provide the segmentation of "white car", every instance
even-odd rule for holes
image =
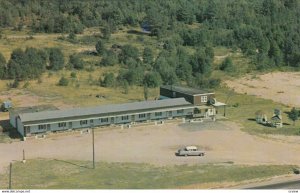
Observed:
[[[174,154],[177,156],[204,156],[205,154],[205,152],[200,150],[197,150],[199,149],[195,146],[187,146],[185,147],[180,149]]]

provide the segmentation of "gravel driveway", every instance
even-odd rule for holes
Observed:
[[[132,128],[107,130],[96,129],[95,134],[95,139],[96,161],[149,163],[156,165],[191,164],[216,163],[231,163],[257,165],[258,164],[295,164],[300,165],[300,157],[298,156],[300,151],[300,144],[293,143],[289,143],[253,136],[241,131],[238,125],[232,122],[225,121],[223,122],[193,123],[180,124],[170,123],[162,125],[141,126]],[[22,161],[22,150],[25,149],[27,159],[44,158],[70,160],[92,160],[92,134],[75,134],[71,136],[55,136],[50,138],[31,140],[6,144],[0,144],[0,169],[2,170],[12,161]],[[176,157],[174,154],[176,150],[185,145],[196,145],[207,152],[204,157]]]

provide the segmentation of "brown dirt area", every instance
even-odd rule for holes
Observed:
[[[217,122],[193,123],[179,124],[171,123],[160,125],[141,126],[132,128],[122,129],[120,128],[103,130],[99,128],[95,130],[95,137],[96,161],[119,162],[147,163],[157,165],[198,164],[214,163],[223,164],[229,163],[250,165],[267,164],[291,164],[300,165],[300,157],[298,155],[300,151],[300,144],[296,143],[273,140],[250,135],[240,130],[240,126],[235,123],[227,121]],[[54,135],[54,137],[17,142],[6,144],[0,144],[0,172],[12,161],[22,161],[22,150],[25,149],[27,159],[44,158],[70,160],[92,160],[92,134],[77,134],[65,136]],[[176,157],[174,154],[176,150],[185,145],[196,145],[205,150],[207,154],[203,157]]]
[[[250,75],[239,79],[233,80],[229,80],[225,82],[228,87],[232,88],[235,92],[240,93],[245,93],[249,95],[254,95],[263,98],[268,99],[293,107],[293,106],[300,107],[300,72],[275,72],[273,73],[269,73],[261,75],[258,75],[254,77]]]

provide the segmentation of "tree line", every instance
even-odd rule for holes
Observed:
[[[55,48],[36,49],[38,48],[26,48],[25,50],[17,49],[13,50],[8,61],[7,62],[5,58],[1,52],[0,55],[0,79],[12,79],[20,81],[39,78],[46,70],[57,71],[66,68],[71,69],[75,69],[79,70],[84,68],[84,63],[82,59],[77,54],[73,54],[69,56],[68,64],[65,61],[64,56],[62,50],[59,48],[53,47]]]
[[[140,50],[134,46],[127,44],[122,46],[114,44],[110,49],[105,49],[105,43],[103,40],[99,40],[96,45],[96,49],[98,53],[102,58],[98,65],[101,66],[112,66],[118,64],[122,65],[117,77],[112,73],[105,75],[102,86],[111,86],[118,82],[122,84],[135,85],[151,87],[157,87],[163,84],[171,85],[181,83],[179,82],[184,81],[191,86],[195,86],[195,85],[207,87],[214,87],[219,85],[220,80],[211,78],[210,75],[212,71],[212,65],[214,54],[212,47],[205,46],[197,48],[196,52],[194,54],[190,54],[183,46],[175,46],[168,41],[164,41],[163,48],[156,57],[152,48],[146,46],[143,50]]]
[[[255,0],[251,1],[243,0],[168,0],[164,1],[156,0],[125,0],[121,1],[101,0],[96,1],[92,0],[81,1],[77,0],[55,0],[51,1],[35,0],[0,0],[0,27],[12,27],[18,30],[29,28],[33,32],[60,33],[82,33],[86,27],[100,27],[104,39],[109,40],[111,34],[124,27],[139,27],[164,45],[157,57],[153,57],[149,47],[142,50],[137,50],[125,44],[121,49],[117,45],[111,49],[103,51],[103,43],[98,43],[96,48],[103,58],[99,65],[113,65],[120,61],[126,68],[121,71],[116,79],[125,80],[130,84],[142,84],[141,74],[145,75],[149,81],[149,85],[153,84],[153,77],[167,85],[183,80],[192,85],[217,85],[219,81],[214,79],[209,76],[212,69],[211,65],[213,54],[212,48],[216,46],[224,46],[236,50],[240,50],[251,59],[255,70],[266,70],[283,66],[300,67],[300,4],[299,0]],[[40,61],[48,59],[42,53],[38,53],[39,57],[36,62],[37,68],[32,72],[25,72],[34,77],[46,68],[39,65]],[[232,71],[232,63],[229,58],[219,69],[227,71]],[[75,63],[74,68],[83,68],[80,61],[75,54],[72,59]],[[11,77],[15,76],[24,77],[20,71],[11,72],[7,76]],[[196,53],[189,53],[186,48],[192,48]],[[9,66],[19,67],[12,62],[8,62]]]

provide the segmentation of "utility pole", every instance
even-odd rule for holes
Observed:
[[[25,163],[26,163],[25,154],[25,150],[23,148],[23,158],[22,162]]]
[[[12,176],[12,163],[10,162],[9,176],[9,188],[7,189],[12,189],[12,181],[11,183],[12,179],[11,180]]]
[[[92,125],[92,141],[93,155],[93,169],[95,169],[95,152],[94,139],[94,128]]]

